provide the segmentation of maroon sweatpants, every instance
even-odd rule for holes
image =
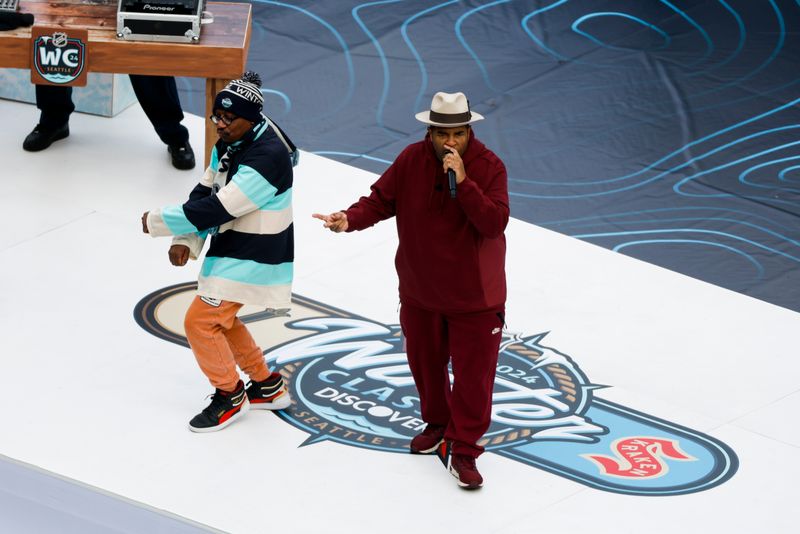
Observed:
[[[400,322],[405,338],[408,361],[420,398],[422,419],[430,425],[446,426],[445,439],[453,442],[452,452],[477,457],[485,450],[477,444],[490,425],[493,387],[503,326],[502,311],[481,312],[464,314],[444,314],[433,312],[403,303],[400,312]],[[448,364],[452,360],[453,382],[451,386]]]

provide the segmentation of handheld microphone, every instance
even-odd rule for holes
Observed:
[[[450,198],[456,198],[456,174],[454,170],[450,168],[447,169],[449,190],[450,192]],[[451,150],[445,149],[444,154],[452,153]]]

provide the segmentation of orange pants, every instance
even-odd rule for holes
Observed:
[[[265,361],[261,348],[257,346],[246,326],[236,315],[243,304],[227,301],[220,301],[217,307],[196,296],[186,313],[184,324],[187,339],[201,369],[214,387],[224,391],[234,391],[240,378],[236,365],[254,381],[264,381],[270,373]]]

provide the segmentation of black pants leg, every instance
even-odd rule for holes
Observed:
[[[36,85],[35,89],[36,99],[36,104],[41,113],[39,123],[44,127],[53,129],[59,127],[68,121],[70,114],[74,111],[75,107],[72,101],[72,88],[67,86],[40,85]]]
[[[188,141],[189,137],[188,130],[180,123],[184,118],[174,77],[166,76],[129,75],[133,89],[141,106],[161,140],[168,145],[179,145]]]

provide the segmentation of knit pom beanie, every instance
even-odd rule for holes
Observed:
[[[256,122],[260,121],[264,98],[260,88],[262,83],[259,74],[248,70],[238,79],[233,80],[227,84],[225,88],[216,95],[214,103],[214,111],[221,110],[226,111],[250,121]]]

